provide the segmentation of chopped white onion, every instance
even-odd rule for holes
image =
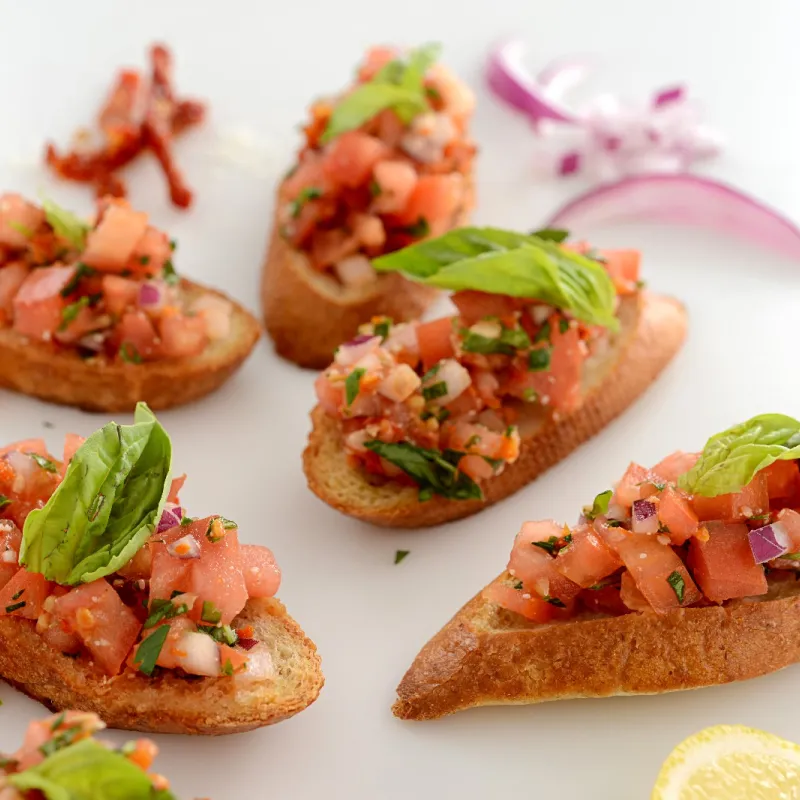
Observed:
[[[390,373],[378,386],[377,391],[386,398],[395,402],[401,402],[405,400],[415,392],[419,387],[421,383],[421,379],[413,369],[407,364],[403,363],[394,368]]]
[[[220,675],[220,652],[216,641],[206,634],[192,631],[187,631],[182,633],[174,647],[174,651],[180,654],[176,658],[182,669],[191,674],[212,677]]]
[[[377,274],[371,264],[370,260],[365,255],[357,254],[345,258],[339,261],[334,264],[334,269],[339,279],[346,287],[357,288],[367,286],[373,283],[377,280]]]
[[[471,385],[472,381],[470,374],[467,369],[454,359],[446,359],[441,362],[438,370],[433,377],[429,379],[427,387],[443,383],[446,390],[444,394],[434,400],[441,405],[446,405],[457,398]]]
[[[368,354],[376,350],[380,345],[382,340],[380,336],[358,336],[353,340],[341,345],[337,350],[334,358],[336,363],[342,366],[351,366]]]
[[[402,351],[406,351],[410,353],[417,353],[419,349],[417,334],[415,324],[401,323],[391,327],[387,338],[383,345],[385,349],[392,353],[396,353]]]

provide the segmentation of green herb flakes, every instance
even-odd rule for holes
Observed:
[[[360,391],[360,383],[363,376],[366,372],[365,368],[359,367],[353,370],[347,377],[345,381],[345,393],[346,405],[349,407],[354,402]]]
[[[407,550],[397,550],[395,554],[394,564],[398,564],[402,562],[411,552]]]

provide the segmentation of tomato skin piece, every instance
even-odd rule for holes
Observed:
[[[676,451],[660,461],[660,462],[649,471],[666,482],[677,482],[679,477],[687,472],[692,468],[702,454],[693,452]]]
[[[727,524],[712,522],[707,525],[709,538],[706,542],[695,539],[690,542],[688,562],[699,585],[707,599],[717,602],[735,598],[761,595],[767,592],[768,586],[763,567],[756,564],[748,541],[748,526],[742,523]]]
[[[110,675],[117,675],[139,636],[142,625],[132,610],[124,604],[117,593],[105,579],[101,578],[73,589],[55,601],[54,616],[61,620],[82,639],[84,645],[98,664]]]
[[[444,359],[455,357],[455,352],[452,339],[453,329],[452,318],[445,317],[426,323],[421,323],[417,326],[416,331],[420,355],[424,370],[427,371]]]
[[[667,528],[672,544],[681,545],[698,531],[699,523],[697,515],[694,511],[686,495],[671,486],[667,486],[659,496],[658,509],[658,518],[660,523]]]
[[[657,613],[665,613],[673,609],[691,605],[701,599],[702,595],[683,562],[670,546],[663,544],[654,536],[646,534],[634,534],[619,545],[619,554],[635,582],[637,588]],[[684,582],[683,601],[679,601],[676,591],[668,581],[669,576],[677,572]]]
[[[187,559],[181,559],[171,556],[167,550],[167,545],[160,541],[152,541],[148,544],[152,557],[150,572],[150,604],[156,599],[170,599],[173,591],[184,593],[190,591],[191,583],[191,572],[193,560]]]
[[[582,605],[589,611],[597,613],[601,613],[613,616],[618,616],[630,613],[630,609],[626,606],[621,597],[621,592],[619,588],[612,586],[606,586],[602,588],[594,590],[590,589],[585,590],[580,594],[579,599]]]
[[[555,568],[564,576],[582,588],[588,588],[614,572],[622,566],[622,561],[614,551],[586,524],[571,530],[572,540],[565,548],[561,549],[555,559]]]
[[[410,195],[408,202],[403,210],[391,218],[400,225],[412,225],[423,219],[427,222],[431,237],[442,235],[451,227],[456,213],[465,200],[464,179],[462,175],[454,173],[421,175]]]
[[[752,517],[762,515],[769,511],[769,500],[767,478],[763,471],[755,475],[751,482],[739,492],[711,497],[705,497],[698,495],[693,495],[692,506],[700,521],[742,522]]]
[[[17,567],[17,572],[0,591],[0,616],[15,616],[27,619],[37,619],[42,612],[44,602],[50,593],[52,583],[41,574],[29,572],[22,568]],[[12,611],[7,611],[14,606],[24,602],[24,606]]]
[[[322,167],[323,173],[331,184],[351,188],[359,187],[367,181],[375,165],[390,153],[388,148],[377,138],[356,130],[352,130],[341,134],[333,140],[324,156]]]
[[[485,588],[482,594],[483,598],[489,602],[494,603],[508,610],[518,614],[533,622],[542,623],[549,622],[554,616],[554,607],[533,593],[527,599],[523,595],[527,593],[496,581]]]

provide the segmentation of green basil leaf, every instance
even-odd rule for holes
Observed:
[[[112,422],[92,434],[76,452],[62,482],[42,509],[33,510],[25,521],[19,562],[30,571],[41,573],[49,579],[65,585],[89,582],[113,573],[130,560],[145,543],[158,524],[170,486],[171,443],[169,437],[147,406],[140,402],[136,409],[133,425],[123,426]]]
[[[683,603],[685,591],[685,582],[680,572],[676,570],[669,575],[666,580],[673,590],[680,605]]]
[[[592,520],[599,516],[607,514],[610,500],[613,495],[613,490],[608,490],[598,494],[595,498],[591,507],[585,507],[582,512],[588,520]]]
[[[423,241],[373,260],[373,265],[378,272],[400,271],[417,281],[452,291],[473,290],[538,300],[568,312],[586,323],[618,330],[619,322],[614,312],[615,290],[607,271],[594,261],[576,253],[565,250],[552,241],[496,228],[462,228],[433,239]]]
[[[1,494],[0,495],[0,510],[11,504],[12,501],[6,496]]]
[[[349,406],[354,402],[360,391],[360,381],[366,371],[364,368],[355,368],[347,377],[345,381],[345,385],[346,405]]]
[[[49,800],[154,800],[158,797],[168,800],[174,800],[172,793],[158,794],[146,773],[120,753],[105,747],[93,739],[84,739],[53,754],[37,765],[22,772],[7,776],[8,783],[21,791],[38,790]]]
[[[479,486],[470,478],[457,470],[453,461],[457,462],[463,454],[453,451],[442,453],[434,450],[418,447],[407,442],[390,443],[374,440],[365,443],[365,447],[401,469],[423,489],[450,499],[462,500],[483,498],[483,494]]]
[[[738,492],[752,480],[756,473],[778,460],[789,460],[800,459],[800,422],[791,417],[779,414],[764,414],[732,427],[710,438],[706,444],[700,458],[690,470],[679,478],[679,487],[691,493],[709,497]]]
[[[70,243],[77,250],[82,251],[86,245],[86,238],[90,228],[88,224],[73,213],[61,207],[52,200],[45,198],[41,202],[47,221],[53,229],[56,235]]]
[[[425,76],[428,71],[440,57],[442,46],[438,43],[429,43],[411,51],[408,55],[404,68],[400,74],[399,80],[403,87],[416,91],[422,91]]]
[[[170,630],[169,625],[161,625],[137,646],[133,661],[134,665],[143,673],[148,676],[151,676],[156,667],[156,663]]]
[[[512,329],[503,326],[500,336],[494,338],[481,335],[468,330],[464,334],[462,345],[463,351],[484,354],[494,354],[515,355],[516,351],[526,349],[532,345],[527,333],[521,328]]]
[[[407,550],[396,550],[394,561],[394,565],[401,563],[411,552]]]

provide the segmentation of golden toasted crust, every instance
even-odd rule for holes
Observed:
[[[266,329],[274,341],[276,350],[283,357],[303,367],[321,369],[330,364],[336,347],[356,336],[358,327],[375,316],[386,315],[398,322],[418,318],[438,294],[436,289],[406,280],[398,273],[378,275],[375,282],[364,289],[347,289],[331,277],[314,270],[303,253],[292,248],[277,232],[277,225],[273,230],[262,278],[262,299]]]
[[[340,425],[318,406],[312,412],[313,427],[304,456],[304,467],[310,488],[326,503],[345,514],[382,526],[412,528],[430,526],[465,517],[505,498],[532,481],[598,432],[623,411],[647,388],[678,351],[686,335],[686,316],[683,307],[673,299],[644,293],[624,301],[620,308],[622,328],[603,357],[588,363],[584,375],[584,402],[578,410],[557,420],[544,416],[521,423],[522,444],[519,459],[498,476],[484,483],[484,500],[455,501],[437,497],[423,503],[418,502],[417,489],[390,482],[372,483],[364,472],[349,466],[343,446]]]
[[[476,596],[423,648],[399,685],[393,713],[402,719],[431,720],[469,707],[505,704],[529,704],[551,700],[631,694],[654,694],[740,681],[770,673],[800,660],[800,581],[773,582],[764,598],[731,601],[722,606],[680,609],[661,615],[654,612],[633,613],[617,617],[584,614],[574,620],[537,625]]]
[[[48,344],[34,342],[8,328],[0,328],[0,385],[45,400],[88,410],[109,412],[134,410],[137,401],[144,401],[155,410],[181,405],[205,396],[220,387],[239,367],[252,350],[260,334],[259,323],[247,310],[218,291],[184,280],[181,287],[191,296],[209,293],[233,302],[231,335],[227,339],[211,343],[200,355],[191,358],[163,360],[138,364],[130,364],[102,357],[83,359],[73,350],[56,351]]]
[[[6,616],[0,617],[0,677],[54,711],[72,709],[96,712],[111,727],[145,732],[217,735],[243,732],[281,721],[304,709],[316,700],[324,681],[315,647],[277,599],[249,601],[233,626],[252,625],[259,644],[249,655],[258,655],[258,648],[266,648],[274,666],[274,673],[271,677],[251,678],[245,676],[210,678],[181,677],[168,669],[151,678],[129,671],[110,679],[85,658],[72,659],[50,648],[35,631],[34,622]]]

